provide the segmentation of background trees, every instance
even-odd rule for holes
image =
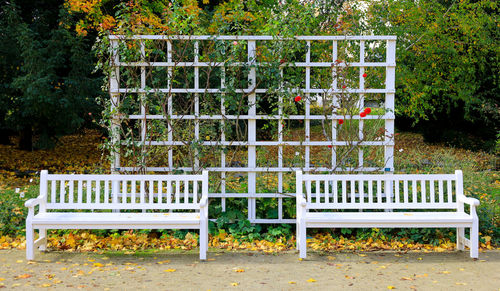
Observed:
[[[404,1],[373,1],[367,13],[368,27],[378,34],[394,34],[398,36],[397,65],[397,91],[398,125],[416,123],[416,128],[422,131],[427,139],[434,141],[444,141],[468,147],[491,148],[494,144],[494,136],[500,130],[499,85],[498,81],[499,57],[498,3],[494,1],[447,1],[429,0],[416,2]],[[465,137],[468,133],[490,142],[479,144],[475,144]]]
[[[98,112],[95,98],[100,95],[101,77],[92,73],[94,66],[94,60],[91,52],[92,38],[81,38],[66,24],[71,22],[69,15],[62,7],[63,1],[48,0],[46,1],[19,1],[2,3],[0,22],[0,48],[2,52],[0,60],[2,64],[0,76],[4,89],[0,93],[0,129],[4,138],[13,133],[20,133],[19,146],[24,149],[53,147],[56,136],[73,132],[90,119],[89,113]]]
[[[134,0],[127,2],[116,1],[54,0],[32,1],[0,1],[0,143],[8,142],[7,135],[20,134],[20,147],[27,149],[32,147],[32,136],[37,147],[50,147],[58,135],[73,132],[90,121],[89,112],[95,115],[99,110],[95,101],[102,93],[103,76],[93,72],[95,62],[91,49],[97,34],[125,32],[152,33],[167,33],[172,27],[187,34],[283,34],[287,35],[310,34],[394,34],[398,36],[397,65],[396,125],[406,129],[421,130],[429,140],[444,141],[467,147],[493,148],[500,122],[498,71],[499,57],[498,2],[488,0],[454,0],[392,1],[388,0],[358,1],[324,0],[306,1],[234,1],[188,0],[176,1]],[[181,11],[182,19],[172,17],[172,10]]]

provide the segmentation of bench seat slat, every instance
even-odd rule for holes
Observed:
[[[38,214],[33,217],[33,225],[52,224],[56,223],[61,225],[68,224],[76,225],[81,224],[97,224],[108,225],[107,228],[111,225],[126,223],[127,224],[167,224],[182,223],[199,224],[200,218],[200,213],[117,213],[82,213],[62,212],[52,213],[42,213]]]
[[[453,212],[371,212],[365,212],[359,213],[355,212],[351,213],[327,212],[323,213],[317,212],[310,212],[306,214],[306,220],[313,223],[318,222],[343,223],[357,222],[364,223],[387,223],[392,222],[415,223],[429,223],[433,222],[438,223],[450,223],[454,222],[459,223],[472,223],[472,216],[465,213]]]

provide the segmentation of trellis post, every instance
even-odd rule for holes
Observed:
[[[396,40],[387,40],[386,57],[386,82],[385,105],[385,114],[389,114],[390,118],[385,118],[385,127],[386,133],[384,139],[386,143],[384,146],[384,157],[386,160],[385,173],[394,173],[394,122],[395,114],[394,110],[395,88],[395,77],[396,55]],[[393,195],[393,181],[391,180],[387,186],[386,182],[386,195],[387,199],[392,199]]]
[[[248,169],[256,168],[256,148],[255,144],[256,140],[256,92],[255,93],[256,85],[256,70],[255,66],[256,60],[256,40],[248,40],[247,48],[248,50],[248,63],[250,67],[248,78],[248,88],[249,92],[248,99],[248,107],[249,105],[248,113],[249,117],[248,122]],[[248,171],[248,193],[255,196],[256,192],[256,171]],[[248,200],[248,218],[251,222],[256,219],[256,199],[249,197]]]
[[[118,39],[111,39],[111,67],[109,88],[111,97],[111,111],[112,115],[111,126],[111,156],[112,154],[111,171],[113,173],[118,173],[120,166],[120,116],[117,110],[119,103],[120,94],[119,93],[119,73],[120,75],[119,67],[120,63],[118,51],[119,41]]]

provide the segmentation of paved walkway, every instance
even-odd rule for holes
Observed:
[[[183,252],[178,251],[158,252],[147,252],[131,254],[115,253],[105,253],[101,254],[60,252],[36,253],[36,262],[26,262],[24,250],[2,250],[0,254],[0,287],[20,290],[43,289],[62,290],[73,289],[96,290],[297,290],[477,290],[500,290],[500,251],[480,252],[480,259],[475,261],[469,258],[468,252],[435,253],[409,253],[405,254],[391,252],[318,254],[311,252],[307,260],[299,261],[296,252],[271,254],[211,251],[207,262],[199,262],[197,251]]]

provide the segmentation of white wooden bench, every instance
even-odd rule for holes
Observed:
[[[28,200],[24,205],[29,208],[26,224],[26,251],[28,260],[34,260],[34,247],[45,250],[47,241],[46,234],[46,229],[200,229],[200,259],[205,261],[208,243],[208,172],[204,171],[201,175],[77,175],[49,174],[44,169],[41,173],[40,184],[40,194],[37,198]],[[39,238],[34,242],[34,229],[39,229]],[[35,206],[39,206],[38,213],[35,214]]]
[[[457,229],[457,248],[462,251],[465,245],[470,248],[470,255],[473,259],[478,257],[478,218],[476,212],[476,206],[480,204],[477,199],[465,197],[463,193],[463,183],[462,172],[457,170],[454,174],[432,174],[426,175],[382,174],[334,175],[304,174],[298,170],[296,174],[297,235],[297,249],[299,249],[301,258],[306,258],[306,228],[446,228],[453,227]],[[470,228],[470,239],[465,239],[465,228]],[[464,204],[470,204],[470,213],[464,212]]]

